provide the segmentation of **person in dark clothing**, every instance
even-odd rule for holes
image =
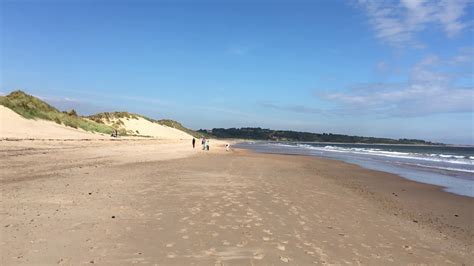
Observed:
[[[192,142],[193,150],[195,147],[196,139],[194,138],[193,137]]]

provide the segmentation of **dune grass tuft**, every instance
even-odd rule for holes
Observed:
[[[27,94],[22,91],[15,91],[6,96],[0,96],[0,104],[11,109],[20,115],[28,119],[41,119],[53,121],[58,124],[62,124],[69,127],[82,129],[86,131],[111,134],[113,129],[112,127],[78,116],[75,110],[71,110],[67,112],[62,112],[43,101],[33,96]]]

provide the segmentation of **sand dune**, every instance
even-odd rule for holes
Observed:
[[[109,122],[104,121],[104,123],[111,125],[115,123],[116,124],[121,124],[121,128],[125,129],[128,134],[144,136],[148,136],[161,139],[192,139],[192,136],[184,132],[177,129],[154,123],[145,119],[141,117],[135,117],[133,118],[118,118],[107,121]],[[122,123],[117,123],[119,119]]]
[[[64,126],[51,121],[42,120],[26,119],[5,106],[0,105],[0,139],[79,139],[96,139],[109,138],[109,136],[100,134],[96,134],[82,130]]]
[[[110,139],[110,136],[98,133],[87,132],[81,129],[76,129],[55,123],[55,122],[38,119],[26,119],[5,106],[0,105],[0,139]],[[111,125],[118,120],[120,120],[120,127],[126,131],[129,135],[142,136],[146,136],[166,140],[191,140],[192,136],[180,130],[151,122],[141,117],[135,118],[122,118],[109,121],[105,124]]]

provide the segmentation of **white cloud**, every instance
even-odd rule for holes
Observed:
[[[249,42],[251,43],[245,43],[238,42],[234,43],[230,43],[227,47],[227,53],[238,56],[244,56],[252,53],[256,50],[260,49],[262,46],[262,44]]]
[[[265,108],[277,110],[281,111],[298,113],[309,114],[329,114],[328,112],[322,109],[310,107],[302,105],[281,105],[269,102],[259,102],[258,105]]]
[[[453,57],[450,61],[451,64],[454,65],[466,64],[470,64],[471,67],[471,69],[474,63],[474,47],[464,47],[459,50],[459,55]]]
[[[411,69],[410,77],[407,82],[401,83],[376,83],[359,85],[345,92],[325,94],[325,98],[339,104],[341,113],[350,114],[358,114],[362,113],[379,115],[384,116],[422,116],[431,114],[448,113],[472,113],[474,104],[474,87],[471,80],[469,86],[462,86],[458,85],[458,80],[461,76],[446,68],[453,59],[443,60],[436,56],[428,56],[422,60]]]
[[[234,47],[230,47],[228,50],[229,53],[234,55],[238,55],[240,56],[244,55],[248,53],[249,49],[245,47],[233,46]]]
[[[359,5],[364,8],[368,16],[377,38],[394,46],[405,46],[424,47],[417,39],[416,41],[415,33],[420,32],[434,25],[441,27],[448,37],[454,37],[464,30],[469,24],[462,19],[470,2],[467,0],[407,0],[393,1],[371,0],[359,0]]]

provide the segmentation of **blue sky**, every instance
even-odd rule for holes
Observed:
[[[5,94],[20,88],[63,109],[75,108],[82,114],[124,110],[144,114],[154,118],[173,118],[192,128],[258,126],[272,128],[400,138],[417,138],[452,143],[473,144],[473,119],[474,83],[473,2],[464,0],[338,1],[83,1],[74,0],[53,1],[1,0],[1,60],[0,93]]]

